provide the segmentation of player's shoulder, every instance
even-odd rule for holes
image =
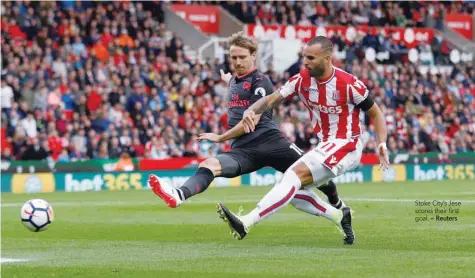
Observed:
[[[253,82],[271,82],[269,77],[265,74],[259,71],[256,71],[253,76],[252,79]]]
[[[296,74],[289,78],[288,83],[291,83],[300,80],[304,78],[310,78],[310,77],[309,73],[307,69],[302,69]]]
[[[337,79],[342,81],[346,83],[350,83],[351,84],[355,82],[358,78],[352,74],[343,70],[343,69],[337,67],[333,67],[335,68],[335,76]]]

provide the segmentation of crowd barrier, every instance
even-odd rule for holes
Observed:
[[[153,173],[163,178],[176,187],[180,186],[195,173],[195,169],[182,169],[178,170],[137,171],[123,172],[81,172],[17,173],[13,174],[1,173],[1,192],[24,193],[52,192],[59,191],[67,192],[98,191],[137,190],[147,189],[147,179],[149,174]],[[390,169],[383,172],[379,170],[379,165],[363,165],[334,179],[337,184],[346,183],[380,182],[409,181],[452,180],[456,181],[467,180],[475,180],[475,162],[460,164],[399,164],[391,165]],[[255,172],[231,179],[223,178],[216,178],[210,186],[214,187],[265,186],[275,184],[283,174],[271,168],[264,168]]]
[[[40,161],[1,161],[1,172],[14,174],[17,173],[48,173],[52,172],[56,173],[95,172],[112,172],[117,171],[117,167],[118,159],[93,159],[84,161],[68,162]],[[430,164],[451,163],[460,164],[475,163],[475,153],[470,152],[466,153],[459,153],[446,156],[439,153],[427,153],[419,155],[401,154],[394,154],[390,155],[390,160],[391,164]],[[157,160],[149,159],[131,159],[129,163],[133,165],[132,169],[140,171],[169,170],[195,169],[205,158],[191,158],[185,157],[183,158],[174,158]],[[364,154],[361,159],[361,165],[375,165],[379,164],[378,157],[374,154]]]

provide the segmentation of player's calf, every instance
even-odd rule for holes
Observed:
[[[215,175],[221,174],[221,163],[215,158],[208,158],[200,164],[198,169],[194,176],[190,178],[178,189],[176,189],[154,175],[150,175],[148,182],[154,193],[164,200],[167,204],[169,206],[173,208],[177,207],[187,199],[206,190],[214,179]]]
[[[181,197],[183,201],[206,190],[214,179],[214,175],[212,171],[208,168],[204,167],[200,167],[197,171],[194,176],[190,177],[178,190],[182,192]]]
[[[309,189],[302,189],[297,192],[291,203],[295,208],[313,215],[322,216],[330,220],[336,224],[338,228],[344,235],[344,244],[352,244],[355,238],[351,223],[352,219],[351,212],[350,208],[344,207],[340,210],[323,201],[316,193]]]
[[[240,218],[245,226],[248,228],[255,225],[276,212],[288,205],[299,189],[303,186],[312,184],[313,179],[309,169],[304,163],[299,163],[294,167],[286,171],[280,181],[264,196],[255,209],[248,214]]]
[[[183,201],[206,190],[217,175],[219,175],[221,171],[221,165],[219,161],[215,158],[208,158],[200,164],[198,169],[196,173],[185,182],[177,191],[179,195],[181,200]]]
[[[342,211],[337,209],[321,199],[316,193],[309,189],[300,189],[294,197],[291,203],[296,209],[303,211],[316,216],[321,216],[326,218],[339,225],[342,217]]]
[[[336,208],[340,209],[347,206],[346,205],[340,198],[337,191],[336,184],[331,180],[329,180],[326,184],[319,186],[318,189],[326,195],[330,204]]]

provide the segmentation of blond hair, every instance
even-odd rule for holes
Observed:
[[[255,53],[257,53],[256,52],[258,48],[258,44],[257,40],[251,37],[244,35],[244,32],[239,32],[233,34],[233,35],[228,38],[228,45],[229,49],[232,46],[236,46],[247,49],[249,50],[251,55]]]

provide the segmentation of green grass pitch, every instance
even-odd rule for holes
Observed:
[[[1,262],[2,277],[228,277],[475,277],[475,181],[448,181],[444,182],[425,182],[346,184],[338,185],[340,193],[356,213],[353,221],[356,234],[356,245],[343,246],[342,238],[332,223],[324,218],[307,215],[289,206],[252,229],[248,237],[239,242],[233,239],[226,224],[221,221],[216,214],[215,203],[220,200],[236,212],[241,204],[247,213],[271,187],[212,188],[176,209],[169,209],[150,191],[62,193],[20,195],[2,194],[1,247],[1,259],[25,259],[25,262]],[[43,198],[51,203],[55,212],[55,221],[48,230],[40,233],[33,233],[24,228],[20,221],[20,208],[22,203],[31,198]],[[416,213],[415,200],[462,200],[458,213]],[[437,215],[457,217],[457,221],[437,221],[429,219]],[[414,218],[426,216],[428,221],[416,222]]]

